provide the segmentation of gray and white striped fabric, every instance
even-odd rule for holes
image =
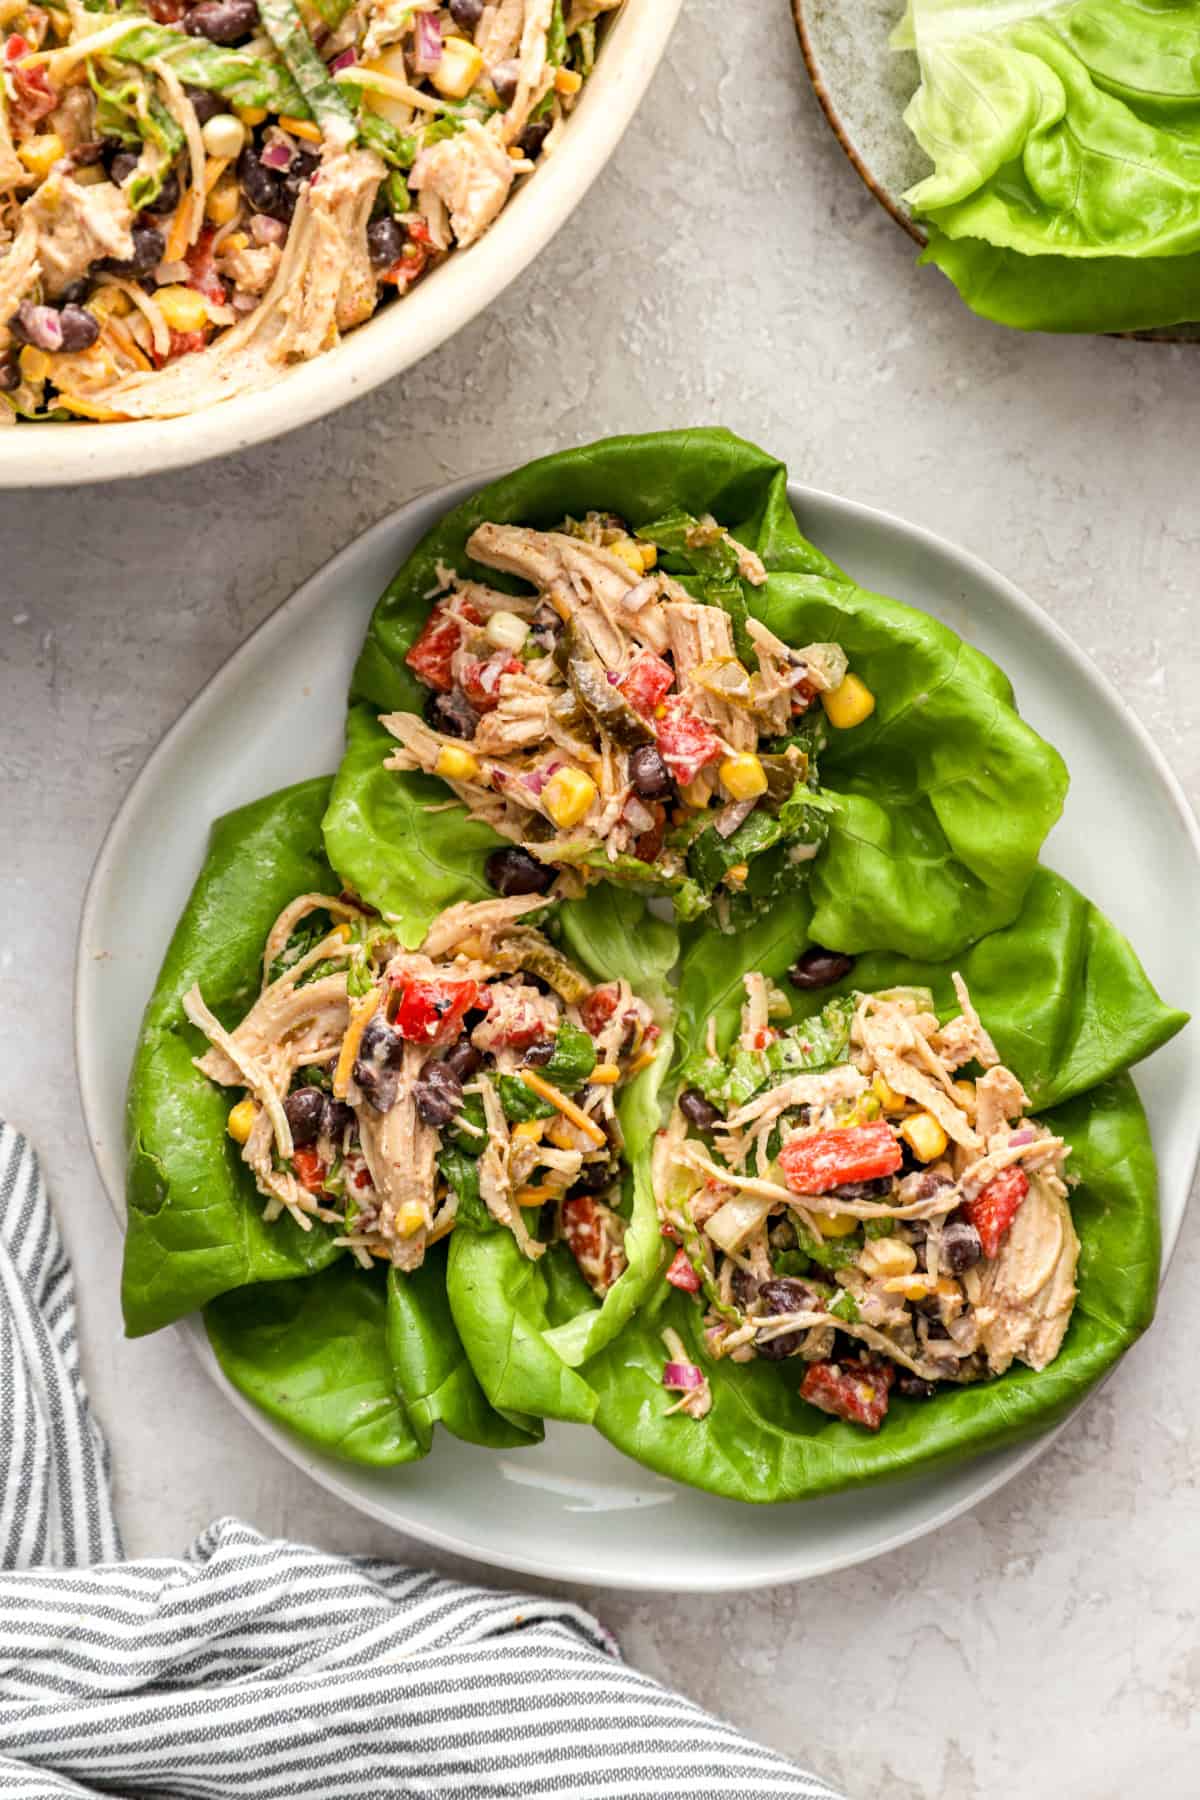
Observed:
[[[370,1558],[340,1556],[264,1537],[238,1520],[218,1520],[179,1558],[124,1562],[109,1493],[107,1454],[79,1375],[72,1276],[46,1197],[36,1157],[17,1132],[0,1124],[0,1795],[36,1800],[98,1795],[309,1800],[547,1797],[551,1800],[635,1800],[687,1794],[690,1800],[838,1800],[829,1787],[621,1662],[616,1644],[592,1616],[567,1602],[467,1586]]]

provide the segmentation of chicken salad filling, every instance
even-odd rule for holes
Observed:
[[[671,1120],[655,1141],[653,1169],[663,1234],[678,1246],[664,1279],[704,1307],[704,1344],[710,1361],[801,1358],[800,1396],[825,1412],[877,1432],[894,1391],[912,1399],[930,1398],[942,1384],[986,1381],[1019,1361],[1040,1372],[1057,1356],[1073,1310],[1079,1249],[1062,1168],[1070,1147],[1027,1114],[1028,1100],[1017,1078],[1003,1065],[959,975],[953,976],[960,1012],[942,1025],[928,989],[904,988],[834,997],[816,1017],[791,1026],[788,998],[760,973],[746,976],[740,1035],[727,1055],[718,1055],[711,1022],[708,1043],[686,1060]],[[669,1330],[662,1384],[678,1396],[671,1408],[703,1418],[713,1404],[708,1376]],[[849,974],[852,960],[813,948],[799,962],[792,979],[809,988]]]
[[[108,11],[100,0],[32,4],[6,10],[0,48],[0,422],[133,419],[182,415],[273,383],[294,363],[317,355],[414,285],[451,252],[476,242],[556,142],[596,59],[597,32],[622,0],[295,0],[153,0]]]
[[[565,1242],[592,1289],[602,1295],[623,1271],[622,1138],[614,1100],[622,1086],[653,1061],[660,1031],[650,1007],[622,980],[595,984],[527,917],[541,902],[525,897],[453,905],[436,920],[419,951],[403,950],[385,923],[348,895],[304,894],[280,913],[264,949],[261,992],[243,1020],[227,1032],[195,986],[182,998],[185,1015],[210,1041],[196,1065],[212,1082],[246,1090],[229,1112],[228,1126],[273,1221],[287,1212],[304,1231],[323,1223],[365,1268],[378,1258],[405,1272],[421,1265],[428,1248],[451,1232],[463,1206],[481,1206],[536,1261],[552,1240]]]
[[[548,531],[490,522],[477,526],[465,546],[473,563],[525,584],[527,592],[507,592],[440,564],[429,615],[404,660],[429,693],[422,713],[395,710],[381,721],[400,744],[385,767],[439,776],[475,817],[513,843],[488,858],[487,875],[500,893],[576,892],[597,875],[670,896],[681,919],[708,911],[729,930],[802,881],[827,832],[830,803],[818,790],[817,760],[829,730],[851,730],[870,716],[876,701],[836,643],[789,647],[748,611],[743,583],[760,588],[768,580],[762,560],[711,516],[697,518],[680,511],[633,530],[614,514],[593,512]]]

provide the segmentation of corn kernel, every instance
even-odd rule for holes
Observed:
[[[856,675],[848,673],[839,686],[821,696],[823,708],[830,723],[836,729],[848,729],[863,723],[873,712],[876,704],[874,695]]]
[[[903,1111],[907,1103],[905,1097],[894,1091],[880,1073],[876,1072],[872,1081],[872,1090],[879,1101],[885,1113],[897,1114]]]
[[[253,1097],[247,1096],[233,1107],[228,1116],[227,1125],[228,1135],[243,1146],[248,1140],[257,1118],[259,1109]]]
[[[65,146],[62,138],[55,131],[30,138],[18,148],[18,156],[27,169],[39,179],[45,179],[53,165],[65,155]]]
[[[246,143],[247,130],[243,122],[230,112],[218,112],[205,121],[200,134],[208,157],[230,163],[239,156]]]
[[[18,360],[21,374],[25,381],[33,383],[44,381],[50,373],[52,366],[51,358],[43,351],[32,346],[26,346],[21,350]]]
[[[926,1278],[911,1274],[893,1277],[884,1282],[884,1292],[900,1295],[911,1302],[919,1302],[927,1299],[930,1291]]]
[[[567,96],[571,96],[579,92],[583,84],[583,79],[577,72],[561,66],[555,71],[554,86],[558,93]]]
[[[590,809],[597,796],[596,784],[582,771],[566,765],[554,773],[546,783],[542,791],[542,800],[553,823],[561,829],[568,829],[580,823]]]
[[[490,616],[484,629],[485,638],[494,647],[515,654],[522,649],[529,634],[529,625],[518,615],[504,609],[499,609]]]
[[[719,776],[722,784],[735,801],[754,800],[767,790],[767,778],[761,759],[753,752],[743,752],[728,757],[722,761],[719,767]]]
[[[825,1238],[834,1239],[848,1236],[858,1228],[859,1220],[854,1215],[847,1213],[838,1213],[830,1215],[814,1213],[814,1221],[821,1236]]]
[[[641,550],[643,571],[648,572],[657,566],[658,550],[656,545],[652,543],[641,543]]]
[[[952,1090],[966,1109],[972,1113],[976,1107],[976,1094],[974,1082],[963,1079],[952,1082]]]
[[[460,781],[471,781],[476,779],[480,772],[480,765],[476,757],[469,751],[458,746],[444,745],[439,751],[435,765],[435,773],[444,779]]]
[[[88,309],[101,321],[111,317],[122,317],[130,311],[133,304],[126,293],[114,286],[99,288],[88,301]]]
[[[742,862],[732,866],[727,870],[723,879],[726,885],[734,887],[741,887],[745,882],[749,873],[748,863]]]
[[[280,115],[278,123],[283,130],[304,141],[319,145],[323,143],[323,136],[320,128],[315,122],[288,115]]]
[[[264,122],[268,116],[266,108],[257,106],[243,106],[234,109],[241,122],[248,127],[252,128]]]
[[[614,1085],[620,1081],[620,1070],[618,1064],[597,1064],[588,1079],[590,1084],[605,1085]]]
[[[350,943],[353,934],[351,925],[344,921],[334,927],[330,935],[338,939],[343,943]]]
[[[154,297],[168,326],[173,330],[184,333],[202,330],[209,322],[208,308],[204,296],[194,289],[183,285],[171,285],[158,289]]]
[[[240,200],[238,182],[227,176],[222,176],[207,195],[204,214],[210,223],[220,226],[228,223],[236,216]],[[221,246],[222,250],[227,251],[234,247],[230,239],[226,239]]]
[[[959,1282],[952,1277],[944,1276],[938,1279],[934,1285],[933,1292],[942,1298],[959,1300],[963,1299],[963,1291]]]
[[[395,1215],[396,1228],[403,1237],[411,1237],[426,1226],[427,1221],[424,1207],[418,1201],[406,1201],[397,1208]]]
[[[444,39],[441,57],[430,78],[434,87],[447,98],[464,99],[484,70],[484,57],[474,44],[465,39],[452,36]]]
[[[631,537],[625,536],[617,540],[608,548],[639,577],[644,573],[645,567],[643,552],[643,546]]]
[[[947,1147],[946,1134],[936,1119],[928,1112],[920,1112],[905,1120],[899,1127],[900,1134],[908,1142],[916,1156],[923,1162],[931,1162],[943,1155]]]
[[[900,1238],[891,1236],[867,1241],[858,1259],[858,1267],[869,1276],[900,1277],[910,1275],[917,1267],[917,1258],[912,1246]]]
[[[537,1143],[541,1141],[546,1121],[542,1119],[530,1119],[519,1123],[514,1126],[511,1134],[513,1139]]]

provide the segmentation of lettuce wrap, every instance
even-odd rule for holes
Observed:
[[[302,896],[337,894],[341,884],[322,854],[320,826],[330,783],[316,780],[284,791],[217,821],[206,861],[168,951],[143,1023],[128,1100],[129,1178],[123,1301],[128,1332],[136,1336],[204,1306],[210,1338],[228,1377],[266,1411],[310,1441],[356,1461],[403,1462],[428,1450],[436,1423],[473,1442],[516,1445],[541,1435],[537,1414],[587,1417],[593,1402],[571,1367],[596,1351],[626,1322],[658,1262],[653,1194],[632,1179],[627,1182],[624,1266],[591,1316],[555,1335],[539,1309],[547,1278],[480,1204],[475,1160],[459,1151],[443,1169],[459,1198],[461,1226],[409,1272],[360,1269],[334,1241],[338,1233],[318,1222],[307,1231],[287,1212],[266,1223],[262,1195],[230,1134],[230,1093],[194,1066],[206,1038],[187,1015],[181,999],[195,984],[220,1025],[231,1030],[258,997],[265,941],[280,912]],[[671,1045],[664,982],[677,957],[677,933],[627,892],[598,886],[581,902],[551,909],[565,952],[601,983],[630,977],[663,1017],[662,1035],[618,1103],[627,1153],[641,1151],[657,1125],[657,1088]],[[500,1342],[523,1346],[523,1373],[513,1373]],[[547,1253],[550,1265],[575,1260],[561,1242]],[[556,1381],[577,1400],[555,1402]],[[484,1369],[492,1405],[472,1370]]]
[[[396,743],[379,721],[383,714],[420,711],[427,694],[403,660],[427,622],[440,566],[451,566],[500,586],[504,578],[470,564],[464,546],[483,522],[550,528],[568,516],[607,510],[642,532],[672,516],[714,516],[766,569],[766,581],[725,581],[723,603],[738,621],[757,619],[789,646],[828,641],[840,645],[876,701],[874,713],[851,731],[830,730],[819,752],[825,843],[813,860],[784,867],[783,846],[751,863],[744,917],[804,882],[812,898],[814,935],[827,945],[851,951],[873,947],[938,958],[1016,917],[1046,833],[1060,812],[1067,779],[1060,757],[1017,717],[1009,684],[997,667],[945,627],[914,609],[862,590],[804,537],[791,510],[783,464],[723,430],[696,430],[613,439],[542,459],[488,486],[448,514],[407,559],[377,607],[351,682],[347,748],[324,825],[329,856],[345,879],[393,922],[405,943],[418,943],[432,917],[453,898],[486,896],[485,857],[505,840],[448,798],[445,783],[422,773],[389,771],[382,765]]]
[[[656,1471],[726,1497],[759,1502],[812,1497],[895,1475],[916,1473],[1012,1442],[1054,1424],[1077,1402],[1149,1323],[1154,1311],[1160,1253],[1155,1166],[1147,1123],[1126,1066],[1156,1049],[1182,1027],[1186,1017],[1162,1004],[1124,937],[1064,880],[1039,869],[1019,919],[952,961],[922,963],[877,953],[862,957],[839,984],[793,996],[793,1019],[809,1019],[839,994],[905,986],[929,987],[940,1019],[958,1010],[950,976],[959,970],[1004,1062],[1019,1076],[1038,1119],[1070,1145],[1071,1209],[1081,1245],[1077,1301],[1061,1350],[1041,1372],[1020,1365],[975,1386],[939,1387],[930,1399],[894,1398],[877,1436],[805,1404],[798,1393],[803,1366],[785,1361],[715,1362],[705,1353],[702,1306],[663,1279],[654,1285],[628,1328],[582,1371],[599,1400],[593,1422],[616,1446]],[[756,970],[780,980],[809,940],[807,909],[801,903],[742,935],[733,954],[718,963],[707,935],[697,934],[685,948],[678,992],[677,1032],[682,1086],[706,1078],[708,1020],[715,1021],[717,1052],[727,1052],[735,1034],[745,971]],[[708,1377],[712,1404],[705,1417],[668,1414],[663,1332],[676,1332],[684,1354]]]
[[[905,197],[930,234],[923,260],[940,268],[979,315],[1020,329],[1070,332],[1143,330],[1197,320],[1200,310],[1200,65],[1196,56],[1200,9],[1194,0],[1147,6],[1136,0],[1002,0],[911,0],[895,43],[917,52],[922,81],[904,120],[935,166]]]

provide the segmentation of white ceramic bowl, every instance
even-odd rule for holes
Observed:
[[[948,1522],[1021,1472],[1051,1441],[1050,1436],[934,1474],[806,1503],[756,1508],[679,1487],[627,1460],[589,1428],[551,1425],[541,1446],[506,1454],[489,1453],[439,1434],[429,1457],[386,1473],[360,1469],[303,1447],[226,1383],[197,1319],[180,1325],[208,1373],[268,1442],[349,1505],[443,1549],[528,1573],[625,1587],[718,1590],[806,1578],[883,1553]],[[398,565],[441,514],[480,484],[465,480],[415,499],[348,547],[259,628],[185,712],[149,760],[109,830],[84,905],[76,967],[76,1051],[87,1130],[113,1208],[123,1218],[125,1087],[143,1008],[217,815],[281,786],[332,769],[340,756],[348,677],[372,607]],[[1178,1006],[1200,1012],[1200,833],[1174,778],[1119,696],[1052,622],[1010,583],[965,552],[891,516],[793,484],[791,499],[809,536],[864,584],[928,610],[995,658],[1013,678],[1024,715],[1062,749],[1073,776],[1066,811],[1048,846],[1046,859],[1097,901],[1134,941],[1161,991]],[[1180,1100],[1200,1090],[1200,1033],[1193,1025],[1136,1072],[1159,1158],[1165,1259],[1175,1246],[1200,1148],[1200,1112]]]
[[[496,298],[549,241],[579,203],[621,139],[664,52],[683,0],[628,0],[607,31],[596,65],[559,145],[477,244],[452,255],[406,297],[384,308],[330,352],[295,367],[273,388],[178,419],[117,424],[49,424],[0,430],[0,489],[74,484],[150,475],[232,453],[281,435],[334,410],[398,375],[451,337]]]

